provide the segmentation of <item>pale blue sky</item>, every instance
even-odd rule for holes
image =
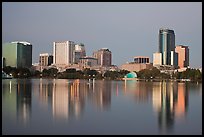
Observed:
[[[161,27],[166,27],[174,30],[176,37],[176,44],[181,44],[189,46],[190,52],[190,67],[194,67],[198,68],[202,67],[202,3],[200,2],[152,2],[126,2],[128,3],[122,2],[75,2],[58,3],[28,2],[4,2],[2,5],[2,43],[20,40],[21,41],[27,41],[33,44],[33,63],[38,62],[40,53],[47,52],[52,54],[53,44],[54,41],[61,41],[70,40],[79,43],[84,43],[86,49],[87,55],[91,56],[94,50],[97,50],[101,48],[109,48],[112,52],[112,59],[114,64],[119,66],[124,63],[133,61],[133,56],[149,56],[152,63],[153,53],[158,51],[158,32]]]

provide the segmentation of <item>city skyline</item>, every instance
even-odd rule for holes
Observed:
[[[40,53],[52,53],[52,43],[55,41],[69,40],[84,44],[88,56],[92,55],[93,51],[103,48],[109,48],[112,52],[112,64],[120,66],[122,64],[126,62],[131,62],[134,56],[146,56],[150,57],[150,62],[153,62],[153,53],[158,51],[158,35],[159,29],[165,27],[175,31],[175,45],[184,45],[188,46],[190,50],[189,59],[189,66],[192,67],[198,68],[202,67],[202,11],[202,3],[183,3],[185,2],[179,3],[143,3],[139,2],[129,3],[70,3],[30,3],[8,3],[4,2],[2,5],[2,42],[23,41],[29,41],[33,46],[33,58],[32,63],[38,62]],[[55,8],[54,12],[51,10]]]

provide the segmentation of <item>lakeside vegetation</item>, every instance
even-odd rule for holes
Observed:
[[[7,66],[3,68],[3,71],[8,74],[13,74],[11,75],[15,78],[48,78],[67,79],[88,79],[92,78],[99,79],[116,80],[120,80],[125,77],[125,75],[129,73],[130,72],[126,70],[112,71],[107,71],[104,73],[99,73],[99,72],[95,70],[91,70],[87,68],[82,71],[81,70],[71,69],[66,69],[66,71],[62,72],[57,72],[59,71],[55,68],[45,69],[41,72],[37,70],[33,71],[27,68],[18,68]],[[195,69],[187,68],[186,71],[181,72],[167,73],[161,73],[157,68],[153,67],[152,69],[145,69],[138,72],[136,72],[137,76],[137,78],[142,79],[148,80],[155,79],[159,80],[166,79],[176,80],[177,79],[188,79],[192,81],[202,81],[202,73],[199,69]]]

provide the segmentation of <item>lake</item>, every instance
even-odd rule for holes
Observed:
[[[165,135],[169,134],[178,135],[182,134],[183,135],[202,135],[202,83],[182,82],[165,82],[129,81],[83,80],[53,79],[2,79],[2,135],[81,135],[137,135]]]

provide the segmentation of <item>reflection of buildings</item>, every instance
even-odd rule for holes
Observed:
[[[10,79],[12,80],[4,79],[6,80],[2,80],[2,126],[6,124],[3,123],[7,123],[9,122],[5,120],[7,119],[3,117],[9,117],[11,121],[15,121],[16,120],[17,108],[16,109],[17,103],[17,97],[16,86],[15,81],[16,83],[15,79]],[[5,113],[6,115],[3,114]]]
[[[31,111],[31,84],[30,80],[26,79],[27,80],[17,80],[17,116],[19,121],[26,123],[27,123],[29,119],[30,121]]]
[[[68,84],[66,80],[57,80],[53,81],[53,86],[52,101],[52,105],[53,117],[59,119],[67,119],[68,117],[68,111],[69,107],[68,102]]]
[[[125,82],[125,88],[124,90],[125,92],[128,91],[128,94],[133,94],[134,96],[135,101],[138,102],[147,102],[148,100],[149,95],[151,94],[152,86],[152,82],[145,82],[132,80],[128,80],[126,81]]]
[[[40,106],[46,109],[47,107],[51,107],[53,116],[54,119],[58,120],[62,120],[67,119],[70,117],[74,116],[78,118],[83,112],[84,107],[85,105],[85,101],[86,93],[88,89],[87,83],[80,80],[76,80],[72,81],[59,79],[47,80],[45,80],[41,79],[39,85],[39,98]]]
[[[111,100],[111,90],[112,84],[111,86],[111,81],[106,81],[100,80],[102,81],[97,81],[93,87],[95,89],[91,89],[90,87],[89,92],[89,97],[91,97],[93,102],[96,107],[97,105],[97,108],[102,110],[106,110],[110,108]],[[91,92],[92,91],[94,92]]]
[[[188,93],[186,85],[186,83],[178,83],[178,93],[177,100],[175,108],[175,111],[176,117],[180,117],[184,116],[187,110],[188,102]]]
[[[76,116],[78,118],[80,116],[84,109],[85,103],[85,99],[87,88],[85,88],[85,83],[80,83],[80,80],[78,79],[76,80],[74,80],[71,84],[69,88],[70,89],[69,92],[69,115],[72,116]]]
[[[74,116],[78,118],[80,116],[84,109],[85,103],[85,99],[87,88],[87,84],[85,83],[80,83],[80,81],[78,80],[71,81],[63,80],[54,80],[53,83],[52,99],[52,103],[53,117],[57,119],[67,119],[70,117]],[[48,93],[49,95],[49,92]]]
[[[48,80],[42,81],[42,80],[41,78],[39,85],[39,98],[40,106],[42,107],[46,107],[44,108],[48,107],[49,104],[53,104],[51,103],[52,101],[52,96],[53,84],[53,80],[49,81]]]
[[[152,99],[153,103],[153,107],[156,112],[158,112],[158,119],[160,130],[163,132],[165,132],[171,129],[172,129],[174,123],[175,117],[185,115],[186,110],[188,102],[188,94],[185,87],[185,83],[167,82],[158,82],[160,83],[155,83],[154,82]]]

